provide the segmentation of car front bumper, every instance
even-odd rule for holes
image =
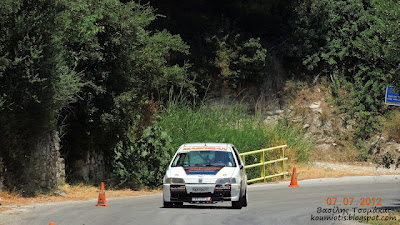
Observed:
[[[205,203],[209,202],[230,201],[238,201],[240,194],[240,184],[230,184],[229,187],[225,186],[222,189],[220,185],[210,184],[191,184],[179,185],[163,184],[163,195],[164,201],[169,202],[182,202]],[[196,192],[196,188],[201,189],[206,188],[207,191],[203,192]]]

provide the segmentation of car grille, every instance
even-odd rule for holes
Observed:
[[[231,193],[231,189],[216,189],[213,193],[209,192],[205,193],[187,193],[186,189],[182,189],[186,186],[171,185],[171,200],[174,201],[181,201],[190,202],[192,201],[192,197],[211,197],[212,201],[230,201]]]

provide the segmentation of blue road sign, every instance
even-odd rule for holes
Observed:
[[[388,86],[387,85],[385,99],[385,104],[391,105],[395,105],[400,106],[400,96],[394,87]]]

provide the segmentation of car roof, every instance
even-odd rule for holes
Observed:
[[[225,147],[234,146],[230,143],[186,143],[182,145],[180,146],[182,147]]]
[[[182,145],[181,145],[179,149],[177,150],[180,152],[184,151],[203,150],[222,150],[226,151],[226,150],[230,151],[234,150],[232,149],[233,145],[229,143],[187,143]]]

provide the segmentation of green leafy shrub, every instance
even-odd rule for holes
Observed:
[[[388,169],[390,168],[391,164],[395,163],[395,162],[393,158],[392,154],[391,154],[388,152],[386,152],[382,157],[381,161],[378,163],[381,165]]]
[[[113,161],[114,173],[118,180],[119,185],[123,186],[130,185],[133,189],[144,186],[153,188],[162,185],[162,179],[164,175],[172,156],[171,139],[166,132],[162,131],[156,121],[152,125],[143,130],[142,136],[136,140],[128,140],[124,142],[122,141],[118,143],[114,149],[114,159]]]
[[[215,50],[214,66],[219,70],[219,80],[227,81],[230,86],[234,88],[240,83],[245,82],[258,82],[262,81],[264,72],[265,72],[268,57],[267,50],[260,44],[260,38],[252,38],[245,40],[239,35],[220,34],[214,36],[208,40]]]

